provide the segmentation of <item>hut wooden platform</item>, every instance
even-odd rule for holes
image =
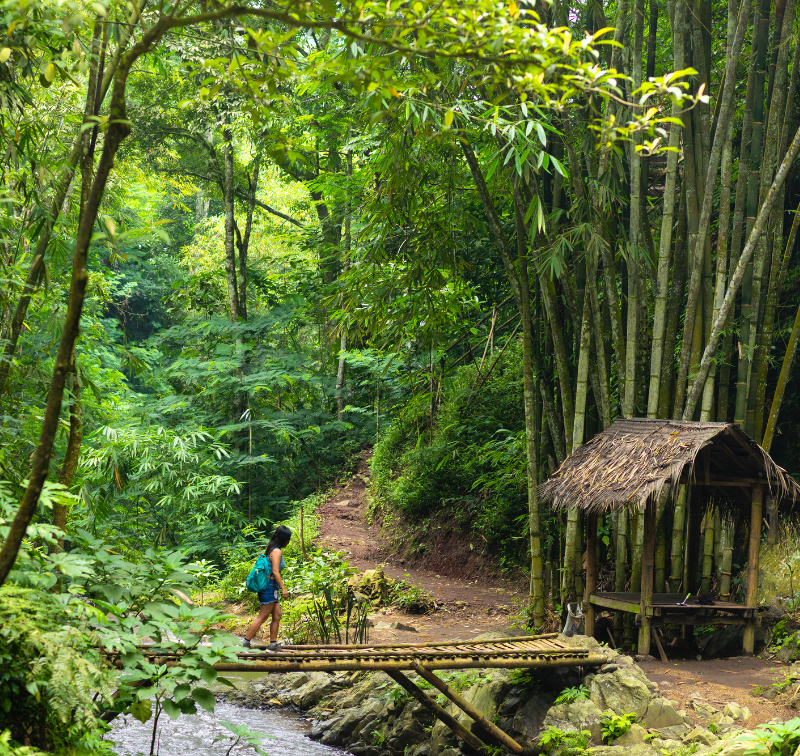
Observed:
[[[744,653],[753,654],[758,613],[757,604],[759,554],[764,496],[766,492],[777,500],[800,499],[800,485],[736,424],[646,419],[619,419],[567,458],[553,476],[539,488],[540,498],[557,509],[580,509],[587,514],[587,558],[585,592],[586,634],[593,634],[595,608],[600,607],[636,614],[639,627],[638,652],[649,654],[651,629],[655,624],[744,624]],[[673,503],[680,484],[688,487],[693,514],[714,505],[731,516],[750,519],[746,604],[715,600],[713,606],[701,606],[693,595],[685,607],[677,605],[687,594],[654,594],[656,504],[666,488]],[[644,513],[641,576],[641,591],[630,593],[605,593],[597,591],[597,514],[624,509]],[[687,561],[692,564],[697,558],[699,527],[693,533],[688,517]]]

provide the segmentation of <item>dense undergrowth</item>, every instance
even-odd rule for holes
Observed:
[[[476,364],[459,368],[444,383],[439,403],[432,419],[430,394],[417,394],[400,411],[375,446],[371,464],[373,480],[373,512],[381,511],[384,516],[401,515],[413,530],[416,524],[441,517],[457,525],[464,532],[475,536],[503,567],[512,570],[525,565],[527,552],[526,526],[527,514],[527,493],[525,473],[524,420],[520,400],[522,388],[521,350],[518,343],[512,343],[502,354],[487,360],[483,371]],[[405,549],[413,556],[421,556],[431,545],[425,537],[404,539]]]

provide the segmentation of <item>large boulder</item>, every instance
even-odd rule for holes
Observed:
[[[543,723],[544,728],[552,727],[567,732],[575,732],[588,731],[593,742],[598,743],[602,742],[602,727],[601,720],[604,714],[592,700],[586,700],[554,706],[548,711]]]
[[[433,716],[419,703],[415,701],[410,703],[405,706],[401,715],[397,718],[391,731],[386,739],[387,744],[394,752],[404,753],[408,747],[420,744],[428,738],[428,726],[433,722]]]
[[[640,725],[633,723],[627,732],[614,740],[612,745],[633,746],[644,742],[645,736],[648,734],[646,729]]]
[[[660,697],[655,697],[649,701],[646,711],[642,719],[644,726],[649,729],[658,729],[685,724],[684,719],[667,699]]]
[[[321,735],[321,742],[328,745],[344,745],[355,728],[362,721],[360,709],[352,709],[342,712],[342,716],[333,719],[331,726]]]
[[[289,696],[290,702],[302,710],[308,709],[315,705],[324,697],[336,690],[334,684],[329,675],[321,672],[309,673],[310,679],[291,692]]]
[[[651,699],[651,692],[649,682],[642,671],[636,666],[621,667],[610,673],[593,675],[589,683],[590,699],[600,710],[611,710],[618,714],[623,714],[632,712],[641,717],[645,714]]]
[[[519,733],[526,740],[533,741],[539,736],[544,727],[544,722],[553,702],[553,696],[545,694],[537,694],[528,699],[519,709],[514,716],[512,728],[515,733]]]

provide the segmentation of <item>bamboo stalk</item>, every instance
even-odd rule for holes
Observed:
[[[733,559],[733,524],[730,520],[726,519],[724,523],[721,537],[722,545],[722,554],[720,576],[719,598],[724,601],[730,600],[731,590],[731,574]]]
[[[754,248],[763,233],[772,208],[794,160],[800,150],[800,129],[798,129],[790,147],[777,173],[763,205],[735,271],[732,276],[718,317],[715,322],[700,365],[689,394],[683,419],[690,419],[698,400],[718,344],[721,332],[727,319],[748,264],[752,256]]]
[[[617,522],[617,531],[615,557],[615,591],[620,593],[625,591],[626,583],[627,547],[627,537],[628,511],[624,509],[616,512]],[[623,615],[619,612],[615,612],[615,628],[621,631],[623,623]]]
[[[680,484],[674,510],[671,551],[671,561],[670,588],[672,592],[678,592],[678,585],[684,590],[683,573],[684,540],[687,491],[685,486]]]
[[[704,529],[703,556],[702,572],[700,588],[700,594],[706,594],[710,593],[711,587],[711,579],[713,568],[714,525],[714,514],[712,509],[708,509],[705,515]]]
[[[800,305],[798,308],[775,390],[762,445],[765,451],[769,453],[777,425],[777,421],[786,387],[791,371],[792,365],[800,338]]]
[[[414,670],[425,680],[442,693],[470,717],[491,736],[504,746],[514,753],[519,754],[523,753],[523,747],[486,717],[469,702],[463,698],[443,681],[420,664],[415,662]]]
[[[491,749],[487,746],[476,736],[468,730],[454,717],[399,671],[386,669],[386,674],[413,696],[421,704],[432,713],[473,749],[479,753],[489,756]]]

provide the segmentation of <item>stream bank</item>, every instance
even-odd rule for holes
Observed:
[[[542,732],[585,733],[593,756],[657,756],[684,751],[688,746],[703,756],[743,756],[749,746],[738,739],[753,724],[750,710],[735,702],[710,702],[697,693],[685,709],[643,671],[631,657],[600,645],[593,638],[558,636],[563,642],[605,654],[607,664],[595,671],[561,668],[537,670],[462,670],[438,674],[488,718],[524,746],[527,752],[542,752]],[[345,747],[356,756],[455,756],[466,751],[451,731],[397,687],[385,673],[293,673],[263,675],[226,693],[226,699],[241,706],[263,709],[296,709],[311,719],[310,737],[324,745]],[[603,725],[611,715],[635,714],[635,722],[626,733],[610,742],[603,735]],[[445,707],[465,726],[491,742],[481,729],[451,704]],[[510,636],[491,632],[493,638]],[[427,685],[412,675],[421,688]],[[550,750],[558,754],[558,741]]]

